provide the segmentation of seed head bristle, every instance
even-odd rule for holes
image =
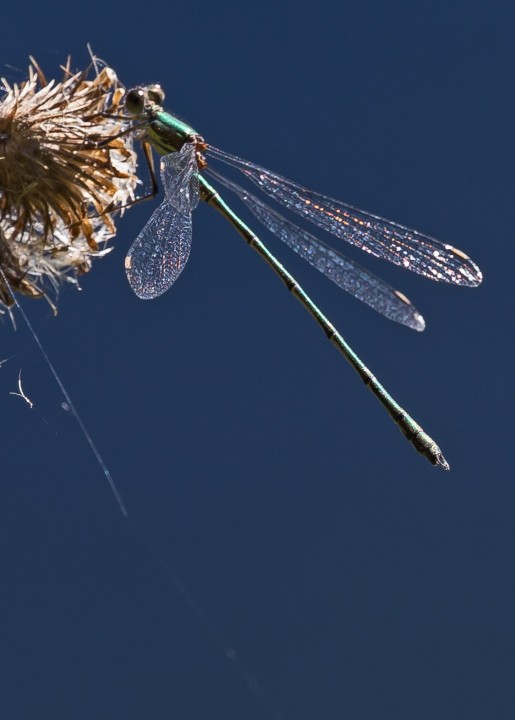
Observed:
[[[91,258],[105,253],[104,243],[117,232],[112,214],[131,202],[138,179],[135,174],[136,160],[130,133],[123,134],[129,127],[129,120],[123,116],[121,103],[124,92],[113,69],[95,62],[87,69],[76,73],[70,71],[70,61],[63,67],[64,75],[62,81],[47,80],[38,64],[31,58],[27,80],[17,84],[1,80],[5,93],[0,102],[0,263],[12,288],[33,297],[44,295],[44,281],[47,277],[56,288],[62,279],[75,280],[70,271],[87,272],[91,266]],[[0,302],[8,306],[13,303],[8,288],[3,286],[0,277]]]

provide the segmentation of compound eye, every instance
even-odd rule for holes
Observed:
[[[145,94],[142,88],[134,88],[129,90],[126,96],[125,101],[125,107],[128,112],[134,115],[137,115],[143,112],[144,108],[145,100]]]
[[[148,98],[157,105],[161,105],[163,103],[165,96],[164,90],[162,88],[159,84],[154,84],[146,87]]]

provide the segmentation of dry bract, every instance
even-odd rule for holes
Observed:
[[[136,156],[132,148],[131,134],[119,135],[130,126],[120,106],[124,93],[113,70],[108,67],[98,68],[98,61],[84,71],[72,74],[68,65],[60,82],[47,82],[37,63],[32,60],[27,81],[11,85],[3,78],[5,94],[0,101],[0,264],[12,289],[34,297],[44,296],[45,277],[57,288],[62,279],[75,281],[75,274],[89,271],[92,258],[106,253],[105,244],[116,232],[112,213],[131,202],[137,182],[135,173]],[[0,275],[0,302],[9,307],[14,300]]]

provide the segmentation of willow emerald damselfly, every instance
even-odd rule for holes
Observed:
[[[141,299],[155,298],[168,290],[181,273],[189,257],[192,235],[192,211],[201,199],[219,211],[283,281],[289,290],[316,321],[331,342],[349,362],[415,448],[435,465],[450,469],[438,445],[390,395],[293,277],[253,232],[228,205],[207,179],[208,175],[235,193],[264,226],[335,283],[388,318],[417,330],[423,330],[425,325],[422,316],[404,295],[295,224],[257,197],[211,167],[208,161],[217,160],[238,171],[267,195],[285,208],[368,253],[434,280],[465,286],[477,286],[482,278],[480,270],[462,251],[420,233],[309,190],[273,172],[211,146],[191,127],[163,109],[164,92],[159,85],[136,87],[128,91],[125,104],[127,111],[133,116],[151,169],[152,165],[151,147],[161,155],[161,176],[165,197],[130,248],[125,263],[129,284]],[[157,191],[157,184],[152,174],[153,189]]]

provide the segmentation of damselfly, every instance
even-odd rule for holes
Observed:
[[[132,245],[126,257],[125,266],[130,285],[139,297],[145,299],[155,298],[168,290],[181,273],[189,257],[192,236],[191,213],[201,199],[218,210],[233,226],[250,246],[266,261],[322,329],[330,341],[348,361],[383,405],[411,443],[435,465],[449,470],[448,464],[438,446],[384,388],[292,276],[250,229],[231,209],[206,179],[207,174],[235,193],[264,226],[335,283],[385,316],[416,330],[423,330],[425,324],[421,315],[406,297],[369,272],[294,224],[254,195],[208,166],[207,157],[217,160],[239,171],[273,200],[332,234],[371,254],[429,278],[465,286],[477,286],[482,278],[479,268],[461,251],[422,234],[309,190],[270,171],[211,146],[192,128],[163,109],[164,94],[159,84],[133,88],[126,95],[126,110],[140,122],[136,123],[147,160],[153,170],[151,146],[161,155],[161,176],[165,197]],[[153,191],[157,192],[157,184],[152,171]]]

